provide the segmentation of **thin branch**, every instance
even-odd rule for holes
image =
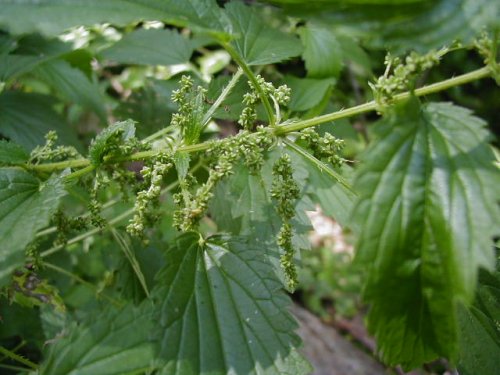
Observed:
[[[14,361],[15,361],[31,368],[32,369],[36,370],[38,368],[37,364],[36,364],[25,358],[7,349],[2,346],[0,346],[0,353]]]

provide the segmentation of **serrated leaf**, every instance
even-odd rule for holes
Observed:
[[[29,159],[29,155],[24,148],[15,143],[3,140],[0,140],[0,165],[9,165],[25,163]]]
[[[491,274],[484,272],[480,275],[479,286],[476,297],[475,303],[468,309],[462,306],[459,311],[460,329],[460,349],[458,367],[460,374],[467,375],[481,374],[482,375],[494,375],[498,373],[498,359],[500,357],[500,272],[497,271]]]
[[[65,334],[62,338],[56,338],[55,343],[45,346],[46,357],[40,369],[40,375],[63,375],[67,374],[90,375],[114,375],[143,373],[153,369],[153,361],[155,354],[155,344],[150,337],[154,325],[151,306],[146,303],[139,307],[128,305],[119,310],[109,308],[94,319],[89,318],[80,325],[74,324],[67,328]]]
[[[107,154],[111,152],[110,147],[113,148],[118,140],[121,143],[135,136],[135,122],[131,120],[127,120],[125,121],[117,122],[101,131],[92,142],[89,148],[89,155],[91,162],[95,165],[100,165]]]
[[[338,77],[343,66],[343,58],[342,47],[337,38],[333,29],[317,24],[309,22],[306,26],[300,28],[298,31],[304,46],[304,50],[302,57],[305,62],[305,66],[309,77],[315,78]]]
[[[491,246],[491,237],[498,228],[499,218],[496,203],[496,186],[500,186],[498,170],[493,165],[495,158],[487,142],[488,134],[481,120],[472,116],[468,110],[446,103],[433,103],[420,107],[415,100],[397,108],[390,116],[376,125],[380,139],[371,146],[364,157],[365,163],[359,170],[355,186],[360,198],[354,209],[354,218],[361,229],[357,246],[358,261],[365,265],[367,274],[364,297],[372,305],[368,317],[369,330],[375,334],[384,361],[390,364],[400,363],[408,369],[442,356],[453,359],[457,351],[457,303],[470,302],[473,296],[479,266],[490,268],[495,264]]]
[[[4,285],[9,281],[10,275],[16,268],[22,266],[24,261],[24,251],[26,247],[35,237],[37,231],[45,227],[49,222],[51,216],[57,208],[61,199],[66,193],[61,176],[53,176],[47,181],[41,182],[23,169],[13,168],[0,168],[0,286]]]
[[[153,20],[165,21],[180,25],[184,25],[221,32],[226,27],[225,16],[214,0],[143,0],[136,2],[124,0],[41,0],[37,2],[17,0],[0,0],[0,25],[6,28],[13,34],[26,34],[34,32],[39,32],[45,35],[56,36],[66,29],[79,25],[89,26],[99,23],[108,23],[120,25],[124,25],[134,22]]]
[[[171,65],[185,63],[189,61],[193,50],[189,40],[174,30],[162,29],[138,29],[124,35],[122,39],[101,52],[101,57],[121,63],[134,64],[157,65]]]
[[[263,374],[304,373],[311,369],[297,352],[296,347],[300,341],[293,331],[297,326],[290,314],[286,311],[289,300],[281,289],[281,284],[267,260],[265,249],[255,247],[238,238],[214,237],[201,243],[198,234],[188,233],[179,237],[166,254],[166,266],[160,273],[158,279],[159,287],[152,293],[160,303],[161,347],[160,356],[165,363],[161,374],[224,374],[228,373],[247,374]]]
[[[248,65],[261,65],[275,63],[286,60],[299,55],[303,51],[299,39],[292,35],[271,27],[265,20],[260,12],[254,7],[249,7],[238,1],[233,1],[225,6],[226,12],[232,23],[233,28],[233,32],[239,36],[233,43],[240,55]]]
[[[104,98],[95,82],[91,82],[81,70],[72,67],[67,61],[57,60],[44,63],[36,68],[34,73],[37,77],[44,81],[64,97],[75,103],[94,111],[98,115],[102,121],[106,121],[106,111],[103,104]]]
[[[75,134],[60,115],[52,109],[56,102],[53,97],[37,94],[12,91],[7,91],[0,94],[0,134],[11,139],[28,150],[45,143],[45,134],[51,130],[55,130],[58,134],[59,140],[62,143],[80,148]]]

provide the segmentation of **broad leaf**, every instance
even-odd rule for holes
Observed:
[[[462,306],[459,312],[460,324],[460,352],[458,366],[461,375],[473,375],[477,374],[486,375],[494,375],[498,373],[498,358],[500,358],[500,272],[496,271],[495,273],[491,274],[484,272],[480,275],[479,284],[475,303],[468,309]]]
[[[371,307],[368,317],[369,329],[375,334],[384,360],[390,364],[402,363],[407,369],[442,356],[454,359],[457,351],[457,304],[470,302],[473,297],[479,266],[490,268],[494,265],[491,238],[498,229],[499,218],[496,203],[497,196],[495,186],[500,186],[498,170],[493,165],[495,158],[487,142],[488,135],[481,120],[472,116],[468,110],[445,103],[434,103],[421,107],[414,101],[399,107],[387,118],[377,125],[379,140],[371,146],[364,157],[365,163],[359,170],[355,186],[360,196],[354,211],[354,217],[360,228],[357,259],[366,266],[367,278],[364,294]]]
[[[239,53],[248,65],[261,65],[275,63],[286,60],[299,55],[302,51],[300,41],[294,36],[270,27],[261,14],[255,7],[249,7],[240,2],[234,1],[225,6],[225,8],[233,26],[233,33],[237,34],[237,39],[233,43]]]
[[[322,25],[313,23],[309,23],[298,31],[304,46],[304,50],[302,57],[305,62],[305,66],[309,77],[319,78],[330,77],[338,77],[343,66],[343,57],[342,47],[336,37],[334,30]]]
[[[56,102],[53,97],[38,94],[9,91],[0,94],[0,134],[11,139],[28,150],[45,143],[44,135],[51,130],[55,130],[59,137],[60,142],[78,147],[79,143],[72,129],[67,125],[62,117],[56,112],[52,108]]]
[[[133,138],[135,135],[135,122],[131,120],[125,120],[127,121],[118,122],[102,130],[92,142],[89,148],[89,155],[91,162],[95,165],[100,165],[107,154],[111,153],[115,150],[116,146],[129,139]]]
[[[27,245],[35,238],[36,232],[48,224],[51,216],[57,208],[62,197],[66,194],[63,183],[62,178],[58,176],[54,176],[47,181],[41,182],[23,169],[13,168],[0,168],[0,286],[5,285],[8,281],[11,273],[18,267],[22,266],[24,261],[24,251]]]
[[[108,23],[120,25],[147,20],[158,20],[170,22],[180,25],[187,25],[204,29],[223,31],[226,25],[224,14],[214,0],[143,0],[134,2],[127,0],[54,0],[27,1],[19,0],[0,0],[0,26],[5,26],[12,34],[25,34],[33,32],[39,32],[45,35],[56,36],[66,29],[81,25],[88,26],[98,23]]]
[[[321,102],[329,91],[329,90],[336,82],[336,80],[332,78],[322,79],[300,78],[292,76],[286,76],[284,81],[292,91],[290,102],[288,106],[292,111],[304,111],[312,108]]]
[[[104,100],[97,84],[89,80],[81,70],[74,68],[67,62],[61,60],[57,60],[44,63],[35,70],[34,74],[43,80],[49,85],[53,87],[56,91],[64,97],[75,103],[92,110],[104,121],[106,120],[106,112],[103,103]]]
[[[139,29],[127,34],[119,41],[109,48],[102,51],[101,55],[105,58],[121,63],[134,64],[157,65],[169,65],[185,63],[189,61],[193,50],[190,41],[174,30],[160,29]]]
[[[215,237],[201,242],[198,234],[188,233],[179,237],[166,254],[166,266],[160,273],[158,279],[159,286],[153,293],[160,304],[161,346],[160,357],[165,361],[162,374],[262,374],[302,373],[310,369],[297,352],[296,347],[300,342],[293,330],[298,326],[286,309],[289,302],[268,261],[265,249],[255,247],[236,238]]]
[[[29,159],[29,155],[26,150],[17,144],[3,140],[0,140],[0,165],[8,165],[25,163]]]
[[[130,304],[119,310],[109,309],[96,317],[88,319],[79,325],[74,324],[65,330],[62,338],[58,337],[54,339],[55,343],[47,345],[47,356],[40,369],[41,375],[63,375],[68,374],[91,375],[114,375],[143,373],[153,369],[153,361],[155,354],[155,346],[153,341],[150,337],[153,329],[152,310],[150,305],[146,304],[136,308]]]

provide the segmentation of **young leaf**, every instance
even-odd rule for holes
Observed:
[[[29,158],[29,155],[24,148],[15,143],[6,141],[4,140],[0,140],[0,165],[6,165],[19,164],[27,162]]]
[[[364,158],[365,164],[360,168],[355,185],[359,194],[359,200],[354,210],[354,217],[360,228],[357,259],[367,267],[367,277],[364,295],[371,308],[368,317],[369,328],[375,335],[384,361],[390,364],[400,363],[408,369],[442,356],[453,359],[457,351],[457,306],[459,302],[470,302],[473,296],[479,266],[490,268],[494,265],[491,239],[498,227],[497,192],[494,186],[500,186],[498,171],[493,164],[495,157],[486,141],[488,135],[481,120],[472,116],[468,110],[446,103],[433,103],[420,107],[414,100],[397,108],[392,114],[377,125],[380,139],[370,147]]]
[[[71,128],[66,124],[64,119],[56,112],[52,108],[56,102],[53,97],[37,94],[11,91],[7,91],[0,94],[0,129],[0,134],[11,139],[28,150],[45,143],[45,134],[51,130],[55,130],[61,143],[79,148],[79,142]]]
[[[121,63],[152,65],[169,65],[187,63],[189,60],[193,51],[192,47],[188,39],[184,37],[174,30],[162,29],[139,29],[127,34],[119,41],[101,52],[102,57]]]
[[[304,51],[302,55],[309,77],[317,78],[334,77],[338,77],[343,66],[343,58],[342,47],[336,37],[334,30],[321,24],[309,23],[298,30],[304,47]]]
[[[61,176],[53,176],[47,181],[41,182],[23,169],[13,168],[0,168],[0,287],[9,282],[10,275],[16,268],[22,266],[24,261],[24,251],[27,245],[35,238],[36,232],[48,224],[51,216],[57,208],[61,199],[66,193]]]
[[[60,94],[75,103],[92,110],[99,116],[102,121],[106,121],[106,111],[103,104],[103,97],[96,83],[89,80],[82,71],[73,67],[65,61],[59,60],[47,62],[41,65],[35,70],[34,74],[51,86]]]
[[[138,307],[129,304],[120,310],[110,308],[93,319],[89,318],[79,325],[73,324],[62,338],[56,338],[54,344],[46,345],[46,358],[41,367],[40,373],[44,375],[63,375],[68,374],[91,375],[105,375],[134,374],[143,373],[154,369],[153,362],[155,351],[154,341],[150,338],[153,327],[152,308],[146,303]]]
[[[498,373],[498,358],[500,358],[500,271],[489,274],[484,271],[480,275],[479,284],[475,304],[468,309],[462,306],[459,311],[460,329],[460,352],[458,366],[460,374],[467,375],[481,374],[482,375],[494,375]]]
[[[301,374],[310,370],[295,348],[301,342],[293,332],[297,325],[287,310],[288,299],[281,289],[281,284],[274,275],[273,269],[267,260],[265,249],[255,247],[238,238],[214,237],[202,243],[198,234],[188,233],[179,237],[166,254],[166,267],[161,271],[157,280],[159,285],[152,295],[159,301],[159,321],[162,328],[160,357],[165,361],[162,374],[248,373],[277,374],[288,373]]]
[[[225,8],[233,26],[233,32],[239,36],[233,43],[240,55],[248,65],[259,65],[275,63],[286,60],[299,55],[302,51],[300,41],[294,36],[270,27],[261,14],[256,8],[247,6],[240,2],[234,1],[227,4]]]
[[[93,141],[90,146],[89,151],[89,157],[94,165],[99,165],[102,163],[103,159],[110,151],[110,147],[116,146],[117,139],[121,143],[135,136],[135,122],[131,120],[125,120],[127,121],[117,122],[101,131]]]

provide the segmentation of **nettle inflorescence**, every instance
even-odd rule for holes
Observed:
[[[64,160],[73,159],[77,158],[81,156],[75,148],[71,146],[55,146],[58,139],[57,133],[54,131],[49,131],[45,136],[46,143],[42,146],[35,147],[31,153],[30,158],[30,164],[36,164],[42,161],[46,162],[49,161],[54,162]]]
[[[500,32],[497,31],[496,35],[492,39],[485,31],[475,42],[475,46],[480,55],[483,57],[485,65],[489,67],[491,71],[492,77],[496,80],[497,84],[500,84],[500,65],[497,61],[497,57],[499,40],[499,36]]]
[[[158,199],[160,195],[163,178],[172,167],[173,165],[173,160],[171,156],[165,153],[156,156],[152,161],[151,165],[144,166],[140,172],[144,180],[146,187],[145,189],[138,192],[134,207],[134,215],[130,223],[127,227],[127,231],[131,234],[135,236],[143,237],[145,228],[155,221],[151,209],[151,208]]]
[[[251,81],[248,81],[249,86],[253,89],[251,92],[244,94],[243,99],[245,106],[239,118],[238,123],[246,130],[251,130],[257,118],[257,106],[261,99],[258,91]],[[291,90],[288,86],[282,85],[277,88],[271,83],[265,81],[263,77],[257,74],[256,79],[264,94],[271,98],[274,104],[277,117],[279,123],[280,106],[286,106],[290,100]]]
[[[293,177],[293,171],[290,156],[284,153],[275,163],[273,167],[273,180],[271,190],[271,197],[277,201],[276,210],[283,221],[278,236],[278,244],[284,252],[280,259],[280,262],[288,282],[288,287],[291,291],[295,290],[298,282],[297,273],[294,261],[294,249],[292,243],[293,234],[291,220],[295,215],[295,204],[300,194],[300,190]]]
[[[325,133],[322,137],[313,129],[309,128],[304,130],[300,134],[299,139],[305,141],[315,157],[318,159],[325,159],[336,167],[340,167],[344,160],[339,154],[343,148],[345,144],[343,140],[337,138],[329,133]]]
[[[423,56],[415,52],[411,52],[403,61],[399,57],[388,54],[385,59],[385,63],[386,69],[383,75],[377,79],[376,83],[369,83],[373,91],[375,100],[379,106],[379,111],[382,112],[384,108],[391,104],[393,97],[397,94],[410,89],[414,89],[415,79],[418,75],[438,64],[443,56],[449,51],[449,48],[444,48],[440,50],[433,50]]]
[[[213,190],[218,182],[224,178],[232,174],[234,165],[240,160],[248,167],[251,173],[256,174],[260,172],[264,159],[263,155],[274,142],[274,138],[269,129],[260,126],[255,134],[247,131],[241,131],[238,135],[215,142],[212,145],[207,152],[208,157],[212,160],[210,164],[209,175],[205,183],[198,187],[194,195],[185,189],[174,196],[174,200],[178,208],[174,214],[174,224],[176,228],[182,231],[193,230],[208,208],[208,204],[213,195]],[[188,185],[194,185],[193,181]]]

